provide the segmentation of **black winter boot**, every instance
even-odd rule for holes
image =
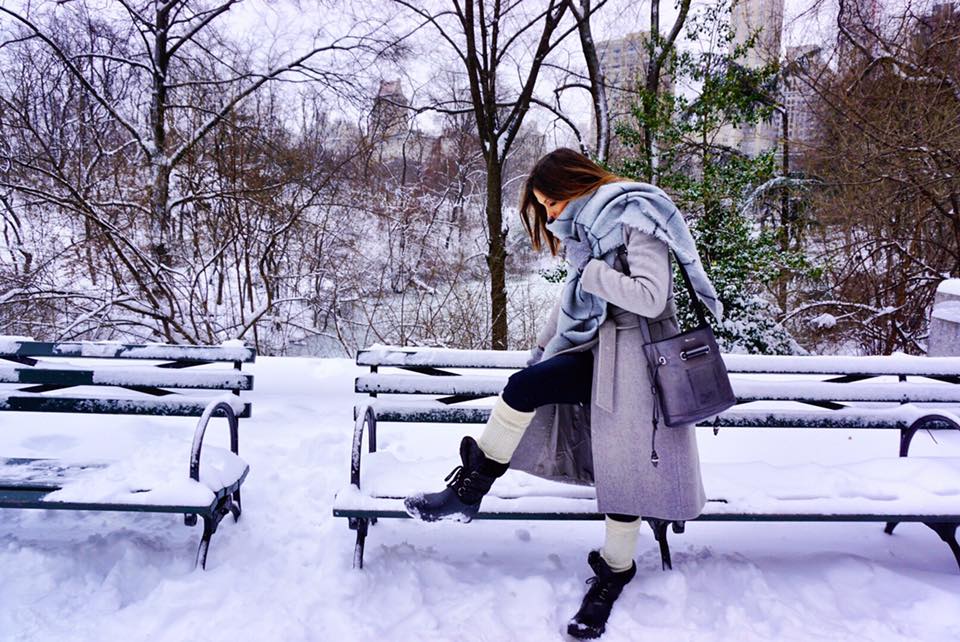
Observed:
[[[594,550],[588,554],[588,564],[596,575],[586,582],[591,585],[583,599],[580,609],[570,621],[567,630],[568,634],[577,639],[598,639],[603,633],[613,605],[625,585],[631,581],[637,572],[635,562],[628,571],[616,572],[611,569],[598,551]]]
[[[447,488],[438,493],[418,494],[404,499],[405,510],[411,517],[428,522],[443,520],[449,520],[469,523],[479,510],[481,500],[490,489],[495,479],[503,475],[510,466],[488,459],[472,437],[466,436],[461,440],[460,451],[462,465],[455,468],[446,478]]]

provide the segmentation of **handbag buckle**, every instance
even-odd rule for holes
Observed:
[[[685,361],[691,358],[693,358],[707,354],[710,352],[710,347],[707,345],[703,345],[688,351],[686,350],[680,352],[680,356],[681,360]]]

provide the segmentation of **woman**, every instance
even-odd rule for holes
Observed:
[[[672,276],[669,248],[682,260],[700,298],[717,315],[723,314],[683,220],[664,193],[651,185],[627,182],[574,151],[560,148],[538,160],[528,179],[521,199],[520,216],[536,250],[546,245],[555,256],[562,242],[570,268],[563,292],[525,367],[509,378],[478,441],[466,435],[460,446],[462,465],[453,471],[443,492],[409,497],[404,503],[409,514],[424,521],[447,519],[470,522],[495,479],[510,467],[551,479],[595,485],[599,510],[607,515],[604,547],[587,555],[594,574],[580,608],[568,626],[568,634],[579,639],[600,637],[615,600],[637,571],[633,560],[642,517],[686,521],[699,515],[705,502],[693,427],[657,428],[653,393],[644,355],[640,315],[647,318],[653,341],[679,332],[672,295]]]

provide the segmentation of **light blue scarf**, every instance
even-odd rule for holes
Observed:
[[[612,267],[618,251],[625,243],[623,224],[666,242],[686,270],[697,296],[718,320],[722,319],[723,308],[714,288],[705,272],[694,241],[682,216],[667,195],[656,186],[635,182],[618,182],[604,185],[591,193],[570,201],[557,219],[546,224],[551,233],[563,241],[574,237],[589,239],[593,256]],[[570,270],[563,289],[556,333],[544,348],[544,359],[570,348],[587,343],[595,337],[607,314],[607,302],[581,289],[579,272]]]

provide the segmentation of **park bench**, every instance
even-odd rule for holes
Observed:
[[[132,345],[104,342],[46,343],[4,336],[0,341],[0,358],[9,365],[0,365],[0,411],[31,413],[78,413],[199,418],[190,447],[184,438],[184,458],[182,471],[150,471],[153,461],[77,461],[46,458],[0,457],[0,508],[26,508],[56,510],[122,511],[183,514],[186,525],[195,526],[198,517],[203,520],[203,532],[196,560],[204,568],[211,538],[223,518],[231,513],[236,521],[241,513],[240,487],[250,469],[238,455],[238,419],[251,416],[251,403],[241,400],[240,392],[253,389],[253,375],[241,372],[242,364],[255,362],[255,350],[241,345],[202,346]],[[208,423],[212,417],[227,419],[231,451],[203,444]],[[49,427],[50,421],[38,422],[32,415],[25,425]]]
[[[960,566],[960,550],[955,533],[960,522],[960,457],[908,457],[911,441],[918,430],[960,430],[960,357],[927,358],[904,355],[855,357],[724,355],[738,404],[701,425],[701,429],[787,428],[900,431],[899,456],[840,465],[811,464],[775,467],[759,462],[730,464],[704,463],[702,469],[708,501],[697,521],[824,522],[886,522],[885,531],[891,535],[898,522],[919,522],[931,527],[950,548]],[[362,568],[364,545],[369,529],[379,518],[405,518],[402,497],[435,488],[454,462],[455,453],[435,462],[402,463],[388,452],[377,452],[378,425],[384,422],[466,424],[486,422],[494,396],[501,391],[510,373],[524,366],[527,353],[376,346],[359,352],[355,363],[370,368],[370,374],[357,377],[354,390],[370,397],[356,405],[350,483],[336,495],[333,512],[357,532],[353,565]],[[484,500],[477,519],[514,520],[599,520],[593,488],[549,481],[509,470]],[[672,567],[666,531],[683,532],[686,524],[647,518],[659,545],[663,568]],[[365,433],[369,452],[360,470]]]

